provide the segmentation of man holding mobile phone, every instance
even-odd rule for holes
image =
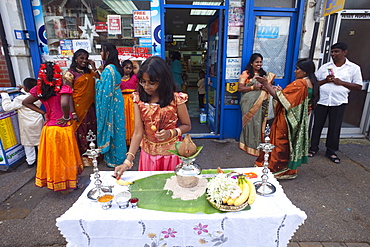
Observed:
[[[329,119],[329,123],[326,141],[326,154],[325,156],[335,163],[339,164],[340,160],[335,152],[339,150],[339,144],[340,134],[345,108],[348,102],[348,95],[351,90],[361,90],[363,82],[360,67],[347,59],[346,55],[348,51],[348,45],[342,42],[339,42],[331,46],[331,53],[332,61],[325,64],[320,67],[316,74],[320,88],[320,98],[314,113],[314,124],[311,139],[311,146],[308,155],[309,157],[313,157],[318,152],[321,133],[328,115]]]

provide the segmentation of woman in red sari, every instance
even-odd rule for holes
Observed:
[[[315,106],[319,96],[319,89],[316,78],[314,74],[315,70],[315,66],[311,59],[302,59],[297,62],[295,71],[296,80],[289,84],[286,88],[281,91],[275,91],[264,77],[258,77],[257,79],[273,97],[278,102],[275,109],[275,118],[271,128],[271,143],[276,146],[272,151],[269,157],[269,169],[277,179],[292,179],[296,178],[298,172],[297,168],[308,161],[308,118],[310,109]],[[264,152],[261,152],[255,163],[258,166],[263,166],[264,158]]]
[[[83,49],[79,49],[74,54],[70,68],[64,75],[64,82],[73,89],[73,94],[72,96],[73,104],[71,104],[73,120],[72,127],[75,130],[79,149],[81,156],[84,154],[89,147],[89,143],[86,139],[88,131],[91,130],[95,133],[97,132],[95,106],[95,76],[96,70],[95,63],[91,60],[88,59],[89,55],[87,51]],[[87,157],[82,157],[82,161],[86,167],[92,165]],[[93,70],[88,69],[89,64],[92,66]]]

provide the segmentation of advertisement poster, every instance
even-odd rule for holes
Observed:
[[[122,34],[121,27],[121,16],[119,15],[109,15],[107,16],[108,28],[108,34],[113,35],[120,35]]]
[[[60,40],[60,51],[61,55],[73,55],[73,44],[72,40]]]
[[[226,74],[225,79],[234,79],[238,80],[241,73],[241,64],[242,60],[239,56],[239,58],[227,58],[226,61]]]
[[[141,10],[139,11],[133,11],[133,17],[134,33],[134,37],[151,37],[151,16],[150,11],[145,11]]]
[[[244,25],[244,11],[242,7],[232,7],[234,8],[229,8],[229,27],[239,27]]]
[[[90,41],[87,39],[81,39],[79,40],[73,40],[73,51],[77,51],[79,49],[84,49],[90,53],[91,53],[91,48]]]

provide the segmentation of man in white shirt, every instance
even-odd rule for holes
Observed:
[[[331,46],[331,53],[332,61],[322,65],[316,73],[317,80],[320,86],[320,98],[314,112],[314,124],[311,139],[311,147],[307,156],[312,157],[318,152],[321,133],[328,115],[329,119],[329,123],[326,144],[326,154],[325,156],[335,163],[339,164],[340,160],[335,152],[339,150],[339,142],[340,134],[345,108],[348,102],[348,95],[351,90],[361,90],[363,82],[360,67],[350,61],[345,57],[348,51],[348,45],[342,42],[339,42]]]

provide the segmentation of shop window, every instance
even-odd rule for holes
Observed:
[[[345,7],[343,8],[348,9],[370,9],[370,1],[368,0],[361,0],[351,1],[347,0],[345,3]]]
[[[110,0],[56,0],[52,1],[42,0],[42,8],[47,39],[48,51],[45,55],[72,56],[74,50],[81,48],[88,50],[91,55],[100,55],[101,43],[110,42],[116,45],[124,59],[132,57],[138,58],[144,52],[143,59],[151,55],[151,48],[148,44],[151,38],[150,15],[150,1]],[[139,17],[134,20],[135,15]],[[140,53],[139,55],[133,53]]]
[[[255,7],[269,7],[286,8],[295,8],[296,6],[296,0],[254,0],[254,3]]]

